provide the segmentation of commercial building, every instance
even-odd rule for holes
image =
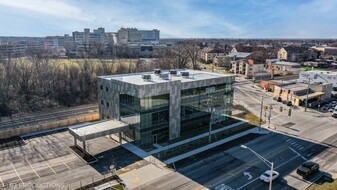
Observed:
[[[280,97],[281,97],[282,101],[291,101],[293,105],[300,106],[305,106],[305,103],[308,96],[308,103],[309,107],[318,105],[323,102],[329,100],[331,97],[332,85],[331,83],[313,84],[298,83],[292,82],[294,83],[282,83],[274,86],[274,95]],[[309,94],[308,92],[309,89]]]
[[[139,30],[135,28],[120,28],[117,32],[117,43],[123,45],[135,43],[158,44],[159,44],[160,31],[156,29],[150,30]]]
[[[272,70],[276,73],[274,74],[284,74],[282,75],[291,74],[298,74],[300,71],[300,67],[301,65],[297,63],[289,62],[280,61],[276,60],[267,60],[267,69]]]
[[[325,71],[301,71],[299,75],[298,83],[299,82],[308,83],[310,78],[310,83],[312,84],[327,83],[331,83],[333,86],[333,88],[337,88],[337,72]]]
[[[135,144],[144,147],[157,143],[161,143],[178,138],[187,134],[194,130],[208,128],[210,122],[220,122],[228,119],[228,115],[231,115],[231,111],[233,99],[233,89],[234,75],[227,75],[202,71],[188,70],[178,70],[164,71],[156,70],[155,72],[102,76],[98,77],[98,90],[99,110],[101,119],[112,119],[121,121],[128,124],[128,130],[124,131],[124,135],[133,140]]]

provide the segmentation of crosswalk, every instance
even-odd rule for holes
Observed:
[[[217,186],[213,189],[216,190],[235,190],[229,186],[225,184],[221,184]]]
[[[308,158],[314,154],[312,153],[305,153],[305,145],[297,140],[293,138],[289,138],[285,141],[290,145],[288,146],[298,151],[299,151],[300,154],[305,157]],[[332,166],[336,163],[328,161],[326,159],[316,156],[310,159],[311,161],[319,163],[320,165],[321,170],[326,171],[332,167]]]

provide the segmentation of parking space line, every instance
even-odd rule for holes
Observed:
[[[64,164],[70,171],[71,168],[58,156],[52,149],[51,152]]]
[[[39,178],[40,180],[41,178],[34,168],[32,166],[28,160],[27,159],[26,157],[25,159],[27,163],[28,163],[30,167]]]
[[[10,160],[11,165],[14,170],[16,174],[19,178],[22,184],[23,184],[23,181],[17,171],[15,167],[11,161]]]
[[[0,175],[0,181],[4,189],[6,189],[5,185]]]
[[[123,176],[136,170],[137,169],[133,169],[131,170],[121,174],[119,174],[119,176]]]
[[[36,153],[40,156],[41,160],[42,158],[44,162],[54,173],[55,174],[56,174],[55,170],[52,168],[51,167],[47,162],[41,155],[42,154]]]
[[[141,166],[141,163],[137,161],[136,163],[140,166]]]

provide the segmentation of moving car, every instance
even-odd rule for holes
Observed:
[[[270,176],[271,172],[272,171],[268,170],[266,171],[260,176],[260,180],[265,181],[263,182],[269,183],[270,181]],[[278,179],[279,173],[277,171],[273,171],[272,180],[272,181],[276,179],[277,177]]]
[[[309,178],[313,174],[319,171],[319,164],[311,161],[307,161],[297,168],[297,174],[298,174],[304,178]]]

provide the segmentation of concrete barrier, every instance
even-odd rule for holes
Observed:
[[[0,139],[4,139],[16,136],[18,136],[33,133],[46,130],[64,127],[69,125],[73,125],[87,122],[91,122],[99,120],[99,114],[93,114],[89,115],[81,116],[74,118],[70,118],[57,121],[53,121],[36,125],[21,126],[13,128],[2,130],[0,130]]]

